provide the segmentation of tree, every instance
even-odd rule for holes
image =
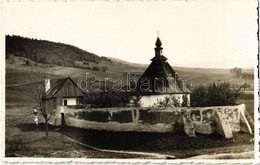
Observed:
[[[191,96],[191,106],[198,106],[202,107],[209,106],[218,106],[235,105],[239,97],[244,91],[248,86],[246,83],[242,85],[232,85],[228,82],[216,83],[215,82],[210,84],[198,87],[193,90]]]
[[[242,76],[242,68],[238,68],[236,67],[231,69],[230,68],[230,73],[234,75],[234,77],[239,78]]]
[[[32,93],[33,91],[34,96],[32,99],[36,104],[37,108],[40,112],[44,119],[46,128],[46,139],[48,136],[48,122],[53,114],[54,112],[52,107],[52,109],[48,109],[46,106],[46,94],[45,90],[46,86],[45,85],[45,81],[50,78],[50,71],[47,66],[43,66],[41,67],[32,67],[31,70],[31,79],[33,83],[33,88],[34,86]]]

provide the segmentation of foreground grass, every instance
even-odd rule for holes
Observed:
[[[33,115],[31,115],[31,109],[27,107],[21,107],[17,108],[6,109],[6,122],[5,157],[42,157],[51,158],[49,157],[62,158],[145,158],[149,156],[147,156],[131,154],[115,153],[98,151],[78,144],[73,142],[67,138],[57,130],[58,129],[51,126],[48,138],[45,137],[45,128],[43,124],[39,124],[39,130],[38,134],[33,123]],[[43,123],[43,119],[42,119],[39,121]]]
[[[25,107],[14,107],[6,109],[6,157],[55,157],[78,158],[149,158],[140,155],[104,152],[98,151],[88,147],[80,145],[69,140],[64,134],[76,140],[88,145],[99,148],[105,149],[122,150],[144,152],[151,152],[176,156],[176,158],[186,158],[199,155],[207,154],[230,153],[240,153],[254,150],[253,135],[240,133],[235,134],[234,139],[225,139],[217,134],[209,135],[205,135],[197,134],[197,137],[193,138],[180,134],[174,134],[144,133],[122,132],[97,131],[91,130],[85,130],[69,127],[62,131],[58,131],[57,128],[50,127],[49,137],[46,140],[45,136],[44,125],[40,125],[40,130],[37,134],[33,123],[33,115],[31,115],[32,109]],[[43,123],[42,118],[39,123]]]
[[[208,154],[231,153],[239,153],[244,152],[253,151],[254,149],[253,135],[242,133],[238,133],[234,134],[234,138],[230,139],[226,139],[217,134],[205,135],[197,134],[195,138],[191,138],[184,134],[158,133],[116,132],[106,131],[86,130],[70,127],[68,127],[64,133],[65,134],[86,144],[88,144],[98,148],[107,149],[112,149],[133,151],[146,152],[150,152],[176,156],[178,158],[186,158],[199,155]]]

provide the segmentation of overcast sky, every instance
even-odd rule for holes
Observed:
[[[161,40],[164,54],[168,59],[169,63],[174,66],[195,67],[223,68],[238,67],[252,67],[256,64],[257,48],[257,0],[229,0],[217,1],[195,0],[182,1],[180,0],[158,1],[147,0],[131,2],[117,1],[106,2],[90,1],[80,1],[74,0],[74,2],[16,2],[3,3],[2,10],[4,34],[12,34],[64,43],[73,45],[85,50],[96,54],[100,56],[108,56],[122,59],[131,62],[149,64],[154,55],[154,49],[158,30]]]

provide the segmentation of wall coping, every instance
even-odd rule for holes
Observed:
[[[237,105],[223,106],[218,106],[200,107],[121,107],[103,108],[93,108],[79,109],[75,109],[63,106],[65,110],[83,111],[102,111],[106,112],[121,111],[128,111],[137,110],[154,111],[161,111],[159,112],[165,111],[169,112],[185,110],[190,111],[188,110],[192,110],[201,109],[199,110],[208,109],[218,109],[229,108],[233,108],[238,107],[236,108],[243,107],[244,109],[245,105],[246,104],[241,104]],[[61,105],[60,107],[62,107]]]

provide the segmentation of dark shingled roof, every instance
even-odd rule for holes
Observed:
[[[151,59],[152,61],[151,63],[145,71],[138,81],[137,92],[143,94],[141,95],[160,94],[174,94],[191,93],[190,89],[189,89],[183,81],[178,76],[178,75],[175,70],[171,67],[167,61],[167,58],[161,54],[161,42],[159,38],[159,36],[156,41],[155,56],[155,57]],[[146,89],[147,85],[143,84],[148,84],[148,80],[150,85],[149,91],[145,90],[145,91],[140,89]]]

